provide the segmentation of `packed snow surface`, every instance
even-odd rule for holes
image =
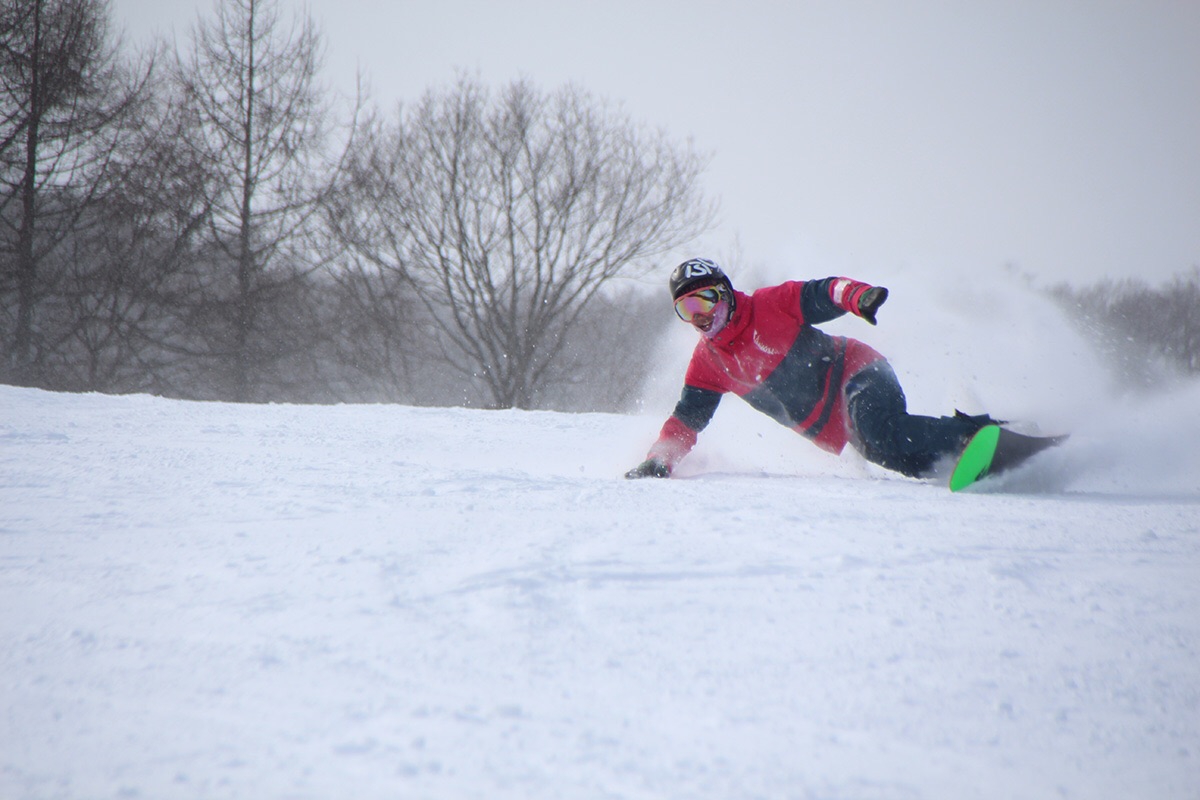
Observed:
[[[1011,484],[960,494],[825,454],[780,427],[779,438],[728,403],[676,480],[622,480],[656,433],[661,417],[373,406],[304,407],[181,402],[143,396],[65,395],[0,386],[0,699],[0,798],[26,798],[1197,798],[1200,780],[1200,470],[1146,478],[1149,449],[1089,446],[1085,432]],[[1195,391],[1174,407],[1194,427]]]
[[[619,476],[641,459],[674,401],[694,336],[676,326],[638,416],[371,406],[310,407],[179,402],[145,396],[66,395],[0,386],[0,794],[3,800],[127,798],[412,798],[449,799],[676,798],[1197,800],[1200,784],[1200,385],[1165,386],[1152,396],[1115,396],[1087,343],[1043,300],[973,274],[955,280],[898,272],[878,331],[852,319],[832,323],[888,353],[918,413],[987,412],[1072,438],[1016,473],[964,493],[886,473],[851,454],[832,457],[735,400],[727,400],[672,480],[625,481]]]

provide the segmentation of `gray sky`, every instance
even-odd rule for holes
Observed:
[[[1157,281],[1200,265],[1200,0],[877,0],[710,2],[706,0],[428,0],[419,3],[378,0],[297,0],[316,20],[329,46],[324,80],[349,94],[359,68],[369,78],[374,102],[386,107],[451,83],[462,69],[495,86],[523,76],[547,91],[570,81],[622,105],[634,120],[662,128],[713,156],[704,184],[721,202],[721,227],[695,249],[722,257],[736,248],[746,262],[786,266],[798,275],[840,272],[882,282],[892,270],[913,265],[963,273],[994,273],[1009,263],[1046,281],[1138,276]],[[182,43],[197,13],[211,10],[209,0],[112,0],[117,23],[134,39],[173,32]]]

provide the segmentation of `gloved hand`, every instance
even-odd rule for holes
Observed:
[[[858,314],[873,326],[877,324],[876,315],[879,308],[886,300],[888,296],[888,290],[883,287],[871,287],[858,298]]]
[[[665,464],[655,459],[648,459],[624,474],[626,479],[635,479],[648,477],[663,478],[668,478],[670,475],[670,468]]]

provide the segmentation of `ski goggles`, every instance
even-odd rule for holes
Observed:
[[[708,287],[680,297],[674,304],[675,311],[681,320],[691,323],[696,316],[707,316],[712,314],[714,309],[725,297],[725,293],[721,287]]]

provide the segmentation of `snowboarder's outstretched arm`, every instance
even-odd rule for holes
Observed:
[[[809,324],[818,324],[837,318],[848,312],[860,317],[873,325],[877,324],[876,315],[880,306],[887,300],[888,289],[841,277],[831,277],[826,279],[806,281],[801,291],[800,305],[804,321]]]
[[[672,414],[664,424],[656,441],[651,447],[646,460],[625,474],[628,479],[650,477],[667,478],[681,459],[689,453],[696,443],[698,435],[709,423],[721,399],[722,393],[685,384],[680,399]]]

